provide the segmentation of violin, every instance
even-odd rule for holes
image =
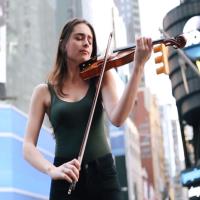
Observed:
[[[106,71],[112,68],[116,68],[129,63],[133,61],[136,46],[128,46],[130,47],[121,48],[114,50],[112,55],[107,59],[106,66],[105,71]],[[83,80],[91,79],[92,78],[100,75],[102,66],[104,62],[104,59],[98,59],[97,56],[92,58],[87,61],[80,64],[80,75]],[[157,40],[152,42],[153,45],[162,44],[166,46],[171,46],[176,49],[179,48],[183,48],[186,44],[186,40],[184,36],[180,35],[174,38],[164,39]]]

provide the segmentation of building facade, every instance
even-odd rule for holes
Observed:
[[[127,33],[127,42],[131,44],[134,43],[135,43],[135,36],[141,34],[140,19],[139,7],[139,3],[138,0],[114,0],[115,3],[118,8],[119,12],[119,15],[122,17],[126,27]]]
[[[7,75],[5,84],[7,96],[12,97],[8,101],[24,112],[27,112],[30,99],[33,89],[36,85],[40,83],[45,82],[48,74],[49,70],[53,64],[55,53],[55,44],[56,40],[55,27],[55,8],[51,1],[46,0],[42,1],[37,0],[33,2],[28,0],[27,1],[17,0],[15,1],[7,0],[7,14],[6,18],[7,32],[7,60],[6,73]]]
[[[146,178],[145,176],[147,186],[146,188],[148,195],[147,195],[149,199],[153,198],[157,199],[161,199],[162,197],[166,180],[165,178],[164,159],[164,154],[163,139],[161,129],[159,113],[158,106],[155,97],[151,94],[149,90],[144,88],[140,88],[138,95],[137,100],[134,111],[131,116],[140,134],[140,144],[141,152],[142,166],[146,174]],[[159,147],[159,152],[158,150]]]

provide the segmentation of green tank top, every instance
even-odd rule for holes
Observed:
[[[74,102],[67,102],[60,99],[53,88],[49,83],[48,86],[51,96],[51,103],[50,108],[49,119],[52,125],[54,132],[56,144],[55,151],[55,157],[63,157],[68,159],[77,158],[79,153],[85,130],[94,96],[96,87],[94,83],[90,82],[89,88],[85,96],[81,100]],[[98,98],[88,139],[83,159],[85,161],[90,161],[102,156],[110,152],[110,148],[108,144],[104,124],[104,114],[102,105],[101,98]]]

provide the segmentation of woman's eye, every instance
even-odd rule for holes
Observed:
[[[89,45],[92,45],[92,41],[93,40],[89,39],[88,40]]]
[[[82,38],[83,37],[79,36],[75,38],[78,40],[82,40]]]

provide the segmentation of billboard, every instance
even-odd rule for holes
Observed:
[[[25,161],[23,155],[23,140],[26,127],[27,120],[27,116],[22,112],[13,106],[9,105],[0,105],[0,145],[1,149],[0,154],[0,199],[3,200],[48,200],[50,186],[51,180],[48,176],[38,171]],[[42,126],[40,132],[40,136],[38,142],[37,147],[46,159],[53,163],[55,145],[55,141],[51,133],[51,130],[46,127]]]

